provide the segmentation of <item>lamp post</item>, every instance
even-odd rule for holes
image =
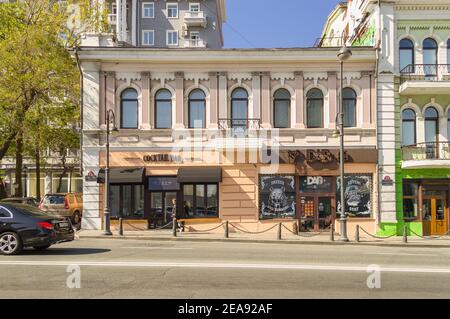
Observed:
[[[340,149],[340,182],[341,180],[340,190],[340,241],[344,242],[348,242],[349,240],[347,236],[347,215],[345,209],[344,177],[344,116],[343,93],[343,83],[344,85],[343,76],[344,62],[350,59],[352,55],[352,51],[344,45],[340,50],[337,56],[340,62],[340,79],[339,102],[339,112],[338,117],[339,121]]]
[[[110,217],[109,196],[109,173],[110,169],[109,165],[110,151],[110,143],[109,139],[110,135],[110,126],[112,121],[113,127],[112,131],[117,131],[115,120],[115,115],[112,109],[107,111],[106,118],[106,159],[104,191],[104,199],[105,203],[104,207],[104,229],[105,227],[104,234],[106,236],[111,236],[112,234],[110,227]]]

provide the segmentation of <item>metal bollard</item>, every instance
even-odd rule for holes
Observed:
[[[334,242],[335,241],[334,234],[335,230],[334,232],[334,222],[331,223],[330,232],[330,241]]]
[[[229,223],[227,220],[225,223],[225,238],[229,238]]]
[[[278,232],[277,239],[280,240],[282,239],[282,223],[279,223],[278,226]]]
[[[173,225],[172,229],[173,233],[173,237],[177,237],[177,220],[175,216],[173,219]]]
[[[359,230],[360,226],[358,225],[356,225],[355,237],[355,241],[358,242],[360,242],[360,228]]]
[[[404,227],[403,236],[403,243],[407,243],[408,241],[407,228],[406,224]]]
[[[123,218],[119,218],[119,236],[123,236]]]

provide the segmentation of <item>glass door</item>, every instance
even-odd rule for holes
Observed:
[[[300,199],[300,230],[303,231],[314,231],[315,229],[315,198],[311,196],[302,196]]]
[[[333,199],[332,197],[319,197],[318,200],[318,205],[317,209],[318,217],[318,227],[320,230],[325,229],[330,226],[333,220],[333,209],[332,205]]]
[[[433,198],[431,208],[432,206],[432,208],[431,231],[433,235],[441,235],[446,233],[448,226],[447,228],[446,206],[446,202],[445,198]]]
[[[176,204],[177,192],[150,192],[150,213],[149,220],[151,226],[156,227],[164,226],[172,220]]]

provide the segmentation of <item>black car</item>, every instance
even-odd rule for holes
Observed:
[[[26,205],[1,202],[0,205],[0,254],[9,255],[19,254],[25,248],[32,247],[37,250],[44,250],[55,244],[74,240],[74,231],[70,220],[67,218],[51,215],[31,206]]]
[[[7,198],[0,200],[0,203],[5,202],[21,204],[28,205],[35,207],[38,207],[39,205],[39,200],[38,202],[37,198],[31,197],[26,197],[18,198],[20,197],[14,198]]]

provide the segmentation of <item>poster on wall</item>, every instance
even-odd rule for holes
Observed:
[[[300,192],[305,193],[333,193],[333,181],[334,177],[318,176],[300,176]]]
[[[287,218],[294,218],[296,213],[295,175],[265,175],[260,176],[259,187],[260,219]]]
[[[349,217],[371,217],[372,199],[371,193],[372,187],[372,175],[368,174],[353,174],[351,175],[345,175],[344,180],[344,187],[345,209]],[[336,197],[337,201],[337,211],[340,212],[340,190],[341,184],[340,179],[338,176],[337,181]]]

